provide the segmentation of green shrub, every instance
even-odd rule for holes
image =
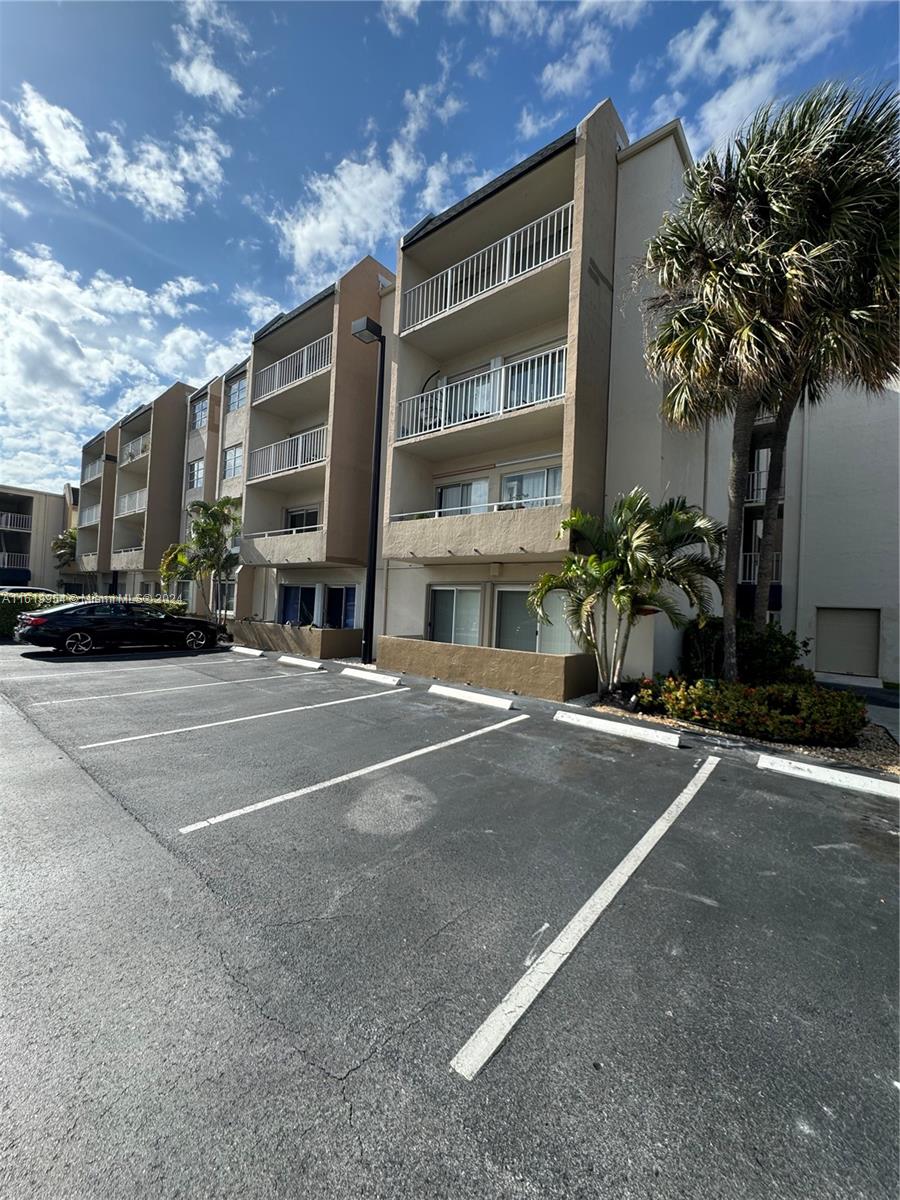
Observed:
[[[737,659],[739,679],[744,683],[756,686],[775,683],[813,684],[813,673],[800,666],[800,660],[809,652],[809,642],[799,640],[794,631],[784,631],[774,624],[767,624],[763,631],[757,630],[751,621],[738,620],[737,625]],[[722,674],[723,658],[723,625],[721,617],[707,619],[702,627],[696,619],[685,628],[680,666],[682,675],[690,680],[719,678]]]
[[[757,687],[706,680],[691,682],[677,677],[659,678],[655,681],[643,680],[638,700],[643,711],[664,713],[674,719],[690,721],[753,739],[783,741],[800,744],[831,746],[851,746],[867,722],[865,701],[854,693],[806,684],[774,684]]]
[[[96,595],[84,596],[71,594],[48,595],[44,593],[0,593],[0,637],[11,637],[19,614],[70,602],[83,601],[106,601],[118,599],[115,597]],[[151,597],[134,597],[136,602],[160,608],[164,611],[176,615],[183,615],[186,611],[186,604],[182,601]]]

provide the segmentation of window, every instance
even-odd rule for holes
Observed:
[[[204,463],[203,459],[188,461],[187,482],[187,486],[188,490],[192,490],[197,489],[203,486],[204,478]]]
[[[318,506],[303,508],[294,508],[286,510],[285,529],[300,531],[316,529],[319,525],[319,510]]]
[[[242,445],[238,444],[227,448],[223,451],[223,478],[233,478],[238,477],[242,474],[243,466],[243,449]]]
[[[174,585],[173,592],[176,599],[185,603],[189,609],[191,598],[191,582],[188,580],[177,580]]]
[[[316,602],[316,585],[304,586],[282,585],[280,611],[282,624],[290,624],[302,626],[308,626],[313,624],[315,620]]]
[[[207,425],[208,402],[208,398],[205,396],[191,402],[190,406],[189,423],[189,429],[194,430],[203,428]]]
[[[466,482],[441,485],[436,488],[436,509],[439,515],[464,515],[487,512],[488,479],[479,479]]]
[[[230,413],[239,409],[245,405],[247,396],[247,381],[245,375],[229,383],[227,391],[226,412]]]
[[[550,623],[541,625],[527,607],[528,589],[504,589],[497,589],[496,598],[495,631],[495,646],[499,648],[555,654],[577,653],[579,649],[565,621],[563,595],[558,592],[550,593],[546,599],[544,607]]]
[[[434,641],[467,645],[479,645],[481,594],[480,588],[431,588],[430,638]]]
[[[233,615],[235,603],[235,580],[225,580],[220,583],[215,583],[213,591],[213,606],[214,610],[224,610],[226,614]]]
[[[325,628],[355,628],[355,621],[356,585],[334,587],[326,585],[325,592],[324,622]]]
[[[561,466],[556,465],[545,469],[532,470],[503,476],[501,480],[501,509],[529,507],[539,507],[558,503],[561,498]]]

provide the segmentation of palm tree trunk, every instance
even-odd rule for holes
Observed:
[[[598,690],[602,696],[609,690],[610,675],[609,664],[607,600],[605,595],[601,598],[600,633],[600,639],[596,635],[596,616],[592,613],[592,621],[594,625],[595,643],[598,649],[597,659],[598,663]]]
[[[619,646],[622,628],[622,616],[618,613],[615,631],[613,639],[610,669],[609,690],[614,690],[617,683],[617,679],[619,656]]]
[[[614,683],[618,687],[621,681],[632,625],[631,620],[626,620],[616,663]]]
[[[728,484],[729,505],[725,563],[722,595],[723,599],[723,639],[724,647],[723,676],[726,681],[733,682],[737,680],[737,649],[736,642],[737,596],[741,562],[744,510],[752,435],[757,406],[756,398],[741,397],[738,402],[734,418],[731,457]]]
[[[770,448],[765,506],[763,512],[763,525],[760,545],[753,620],[757,630],[764,630],[767,621],[769,592],[774,573],[774,558],[779,505],[779,495],[782,489],[784,459],[791,420],[800,398],[799,394],[784,400],[776,415]]]

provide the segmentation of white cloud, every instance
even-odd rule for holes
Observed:
[[[491,64],[497,56],[498,52],[494,47],[488,47],[468,63],[467,68],[468,73],[471,77],[483,80],[488,78]]]
[[[662,94],[656,97],[643,123],[642,132],[646,133],[658,128],[676,118],[682,116],[686,98],[684,94],[677,89],[671,92]]]
[[[667,48],[668,57],[674,63],[671,79],[675,85],[691,78],[699,73],[707,73],[708,65],[711,60],[711,45],[719,26],[718,18],[712,10],[705,10],[694,26],[682,30],[671,39]]]
[[[277,206],[263,216],[277,229],[281,253],[291,261],[297,290],[308,293],[324,285],[384,239],[399,235],[412,208],[417,215],[432,205],[425,200],[442,202],[450,174],[461,175],[472,168],[466,159],[450,164],[444,155],[430,168],[417,143],[432,120],[448,121],[463,107],[450,91],[451,56],[443,47],[438,55],[441,68],[438,80],[406,91],[404,97],[405,119],[383,151],[373,140],[361,153],[345,155],[331,171],[311,173],[305,181],[303,194],[292,207]]]
[[[592,81],[598,71],[608,69],[610,62],[610,36],[599,24],[586,26],[576,45],[559,59],[546,65],[541,74],[540,80],[543,93],[547,96],[571,96],[584,91]]]
[[[381,9],[382,18],[390,31],[396,37],[402,36],[404,26],[403,22],[408,20],[413,23],[418,23],[418,11],[422,0],[382,0]]]
[[[34,160],[31,152],[26,145],[13,131],[4,117],[0,113],[0,175],[13,177],[30,174],[34,166]]]
[[[189,275],[168,279],[153,291],[140,288],[130,280],[99,271],[87,279],[58,261],[47,246],[9,252],[0,270],[0,318],[5,332],[0,348],[0,477],[13,484],[57,488],[78,478],[81,443],[126,411],[160,393],[173,382],[173,374],[199,383],[245,355],[250,329],[236,329],[220,340],[193,322],[188,337],[184,317],[197,311],[196,299],[210,289]]]
[[[21,127],[29,134],[34,144],[34,150],[44,181],[54,188],[69,195],[73,195],[73,183],[92,188],[98,184],[98,170],[91,153],[82,123],[68,110],[52,104],[27,82],[22,85],[21,101],[13,107]]]
[[[54,105],[25,82],[20,102],[9,107],[18,120],[22,139],[5,122],[0,125],[0,162],[11,163],[19,176],[30,173],[68,199],[100,192],[129,200],[148,218],[167,220],[184,218],[201,199],[217,196],[224,180],[223,163],[232,150],[210,125],[183,124],[169,143],[147,137],[128,147],[119,133],[105,132],[91,134],[70,110]],[[2,157],[7,142],[12,149],[7,161]]]
[[[242,89],[235,77],[215,61],[213,39],[217,36],[224,36],[241,47],[249,43],[249,32],[227,7],[212,0],[188,0],[185,6],[186,25],[177,24],[173,26],[178,52],[177,60],[167,65],[171,78],[190,95],[209,102],[215,107],[230,114],[238,114],[245,110],[245,101]]]
[[[562,115],[560,111],[543,115],[536,114],[529,105],[525,105],[521,111],[517,126],[518,137],[524,141],[531,141],[539,135],[556,124]]]
[[[11,193],[4,190],[0,190],[0,204],[24,219],[30,216],[30,211],[24,203]]]
[[[261,327],[281,312],[282,308],[275,300],[248,287],[238,287],[231,296],[232,301],[246,311],[249,318],[255,328]]]
[[[736,132],[759,105],[776,98],[776,89],[783,69],[778,63],[766,63],[753,71],[739,76],[726,88],[716,93],[702,105],[695,117],[686,127],[686,132],[693,151],[702,155],[712,145]]]

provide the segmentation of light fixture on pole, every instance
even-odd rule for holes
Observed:
[[[351,328],[352,336],[367,344],[377,342],[379,347],[378,356],[369,520],[361,657],[364,664],[371,664],[374,660],[374,618],[376,569],[380,499],[381,445],[384,398],[384,373],[385,339],[381,326],[369,317],[363,317],[353,321]]]

